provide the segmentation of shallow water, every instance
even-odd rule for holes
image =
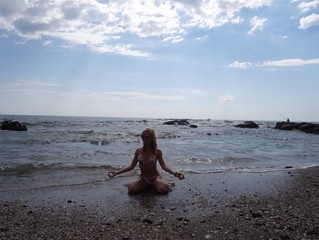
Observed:
[[[105,177],[104,173],[111,169],[117,169],[129,164],[136,149],[142,145],[140,135],[143,130],[148,127],[154,128],[157,136],[158,146],[163,152],[164,160],[173,169],[188,173],[227,172],[231,171],[250,172],[262,172],[283,170],[287,168],[304,168],[319,165],[319,136],[296,131],[281,131],[273,129],[276,122],[256,122],[260,125],[260,129],[240,129],[233,126],[243,121],[192,120],[188,120],[191,124],[195,124],[199,128],[191,128],[187,126],[177,126],[163,125],[166,119],[135,119],[113,118],[61,117],[33,116],[7,116],[1,115],[0,120],[10,119],[25,123],[29,132],[0,131],[0,147],[1,151],[0,166],[0,177],[1,185],[11,188],[19,187],[22,182],[27,182],[35,187],[64,184],[73,184],[98,181],[103,181]],[[136,171],[130,174],[138,174],[138,167]]]

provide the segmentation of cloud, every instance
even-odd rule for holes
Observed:
[[[0,87],[0,93],[3,95],[8,94],[11,96],[31,96],[40,98],[48,98],[52,97],[56,99],[67,98],[76,98],[87,99],[97,98],[101,100],[113,99],[121,100],[125,99],[136,100],[158,100],[162,101],[175,100],[183,100],[191,96],[202,96],[204,93],[200,91],[193,90],[185,91],[180,94],[158,94],[142,92],[134,91],[103,91],[81,90],[71,89],[67,86],[43,81],[39,81],[17,80],[17,81],[7,86]]]
[[[305,13],[311,11],[312,9],[316,9],[319,5],[319,1],[317,0],[312,0],[314,1],[306,2],[301,2],[298,6],[302,13]]]
[[[106,97],[110,97],[120,99],[126,98],[130,99],[143,100],[184,100],[185,98],[184,96],[180,95],[163,95],[151,94],[139,92],[132,92],[122,91],[118,92],[114,91],[116,92],[105,92],[95,93],[95,94]]]
[[[236,98],[234,96],[228,95],[222,95],[218,97],[219,101],[219,103],[223,103],[232,101]]]
[[[319,58],[315,59],[305,60],[296,58],[294,59],[287,59],[272,61],[266,61],[260,64],[259,66],[264,67],[292,67],[308,65],[315,65],[319,64]]]
[[[241,68],[245,69],[246,68],[250,68],[252,65],[252,63],[248,62],[242,62],[236,61],[232,63],[228,66],[234,68]]]
[[[252,18],[250,22],[251,26],[251,28],[249,32],[247,33],[251,35],[252,35],[258,30],[262,30],[264,25],[267,20],[266,18],[259,18],[256,16]]]
[[[312,14],[306,17],[302,17],[299,22],[300,23],[299,28],[302,29],[306,29],[316,25],[319,25],[319,14]]]
[[[216,0],[199,0],[195,1],[173,0],[150,0],[146,1],[130,0],[111,0],[107,1],[89,0],[63,0],[41,1],[26,1],[13,0],[9,1],[0,1],[0,29],[6,30],[8,35],[17,35],[24,41],[36,40],[44,42],[44,46],[56,40],[62,40],[61,46],[68,47],[84,46],[96,52],[111,53],[137,57],[150,57],[151,53],[143,50],[143,39],[151,38],[171,44],[176,44],[183,41],[189,32],[194,28],[200,28],[209,29],[221,26],[225,24],[238,24],[244,21],[240,15],[241,10],[246,9],[254,10],[271,4],[271,0],[248,1],[236,0],[232,1]],[[252,33],[263,26],[264,19],[256,19],[252,24]]]
[[[20,79],[11,85],[11,86],[15,88],[49,88],[54,88],[63,87],[63,85],[42,81],[31,81]]]
[[[42,43],[43,45],[44,46],[48,46],[52,44],[52,41],[47,40]]]
[[[195,39],[200,42],[204,42],[208,40],[209,36],[207,35],[203,35],[205,36],[200,36]]]
[[[184,90],[180,90],[180,92],[183,96],[188,97],[204,97],[208,96],[208,93],[204,91],[195,89],[182,89]]]
[[[315,26],[319,25],[319,14],[315,13],[313,11],[319,7],[319,1],[317,0],[313,0],[307,2],[303,1],[300,3],[299,3],[298,7],[300,10],[301,14],[303,14],[307,13],[309,15],[300,18],[299,23],[299,29],[306,29]],[[313,12],[311,15],[311,11]]]
[[[297,58],[293,58],[291,59],[286,59],[269,61],[265,61],[261,63],[244,62],[240,62],[236,61],[228,65],[229,67],[236,68],[240,68],[245,69],[254,67],[263,68],[273,68],[292,67],[299,67],[307,65],[319,65],[319,58],[306,60]]]
[[[0,34],[0,39],[3,38],[8,38],[9,36],[5,34]]]

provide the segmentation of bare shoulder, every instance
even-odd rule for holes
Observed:
[[[143,148],[139,148],[135,151],[135,155],[139,155],[141,153],[142,149]]]
[[[156,149],[156,156],[158,157],[162,157],[162,151],[160,149]]]

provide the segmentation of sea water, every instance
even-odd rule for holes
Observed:
[[[33,116],[12,116],[0,115],[0,120],[16,120],[26,125],[29,130],[25,132],[7,131],[0,131],[0,177],[1,189],[11,189],[43,187],[80,184],[105,181],[107,171],[119,169],[131,163],[136,149],[142,146],[141,133],[144,129],[149,127],[155,129],[158,146],[163,152],[163,157],[167,165],[173,169],[188,174],[199,174],[219,172],[257,172],[282,171],[293,168],[305,168],[319,165],[319,135],[309,134],[297,131],[282,131],[274,129],[276,122],[256,121],[260,127],[256,129],[248,129],[236,128],[235,125],[244,121],[230,121],[203,119],[199,120],[191,119],[187,120],[192,124],[197,125],[197,129],[186,126],[162,124],[169,119],[136,119],[114,118],[74,117]],[[138,175],[138,167],[128,175]]]

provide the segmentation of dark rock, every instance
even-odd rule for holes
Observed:
[[[4,121],[3,121],[1,126],[1,130],[20,131],[26,131],[28,130],[26,126],[22,124],[17,121],[6,120]]]
[[[253,218],[257,218],[262,217],[261,213],[259,212],[255,212],[251,211],[251,214]]]
[[[300,130],[301,127],[309,123],[303,122],[300,123],[297,123],[296,125],[296,129],[299,130]]]
[[[310,133],[319,134],[319,124],[308,123],[304,122],[299,123],[287,122],[277,122],[275,128],[275,129],[284,130],[298,130],[306,133]]]
[[[150,224],[154,223],[153,222],[153,221],[148,219],[144,219],[143,222]]]
[[[162,124],[167,125],[190,125],[190,123],[186,120],[172,120],[170,121],[165,122]]]
[[[176,220],[179,221],[185,222],[189,222],[189,219],[188,219],[181,217],[177,217]]]
[[[283,124],[280,128],[280,130],[284,130],[288,131],[296,129],[297,125],[296,124],[292,124],[288,123],[287,124]]]
[[[283,121],[281,122],[277,122],[275,128],[275,129],[286,130],[293,130],[301,128],[299,127],[306,123],[299,123],[287,122]]]
[[[173,120],[164,122],[163,125],[173,125],[177,126],[178,125],[185,126],[189,126],[191,128],[198,128],[198,126],[193,124],[190,124],[188,120],[182,119],[180,120]]]
[[[287,124],[287,122],[277,122],[275,126],[275,129],[281,129],[281,126],[285,124]]]
[[[314,124],[308,123],[310,124],[305,124],[300,127],[299,130],[300,130],[307,133],[312,133],[313,129],[317,126]]]
[[[319,134],[319,127],[315,127],[313,130],[314,135],[315,134]]]
[[[245,121],[245,122],[241,124],[235,125],[235,127],[242,128],[259,128],[258,124],[254,123],[256,122],[250,121]]]

